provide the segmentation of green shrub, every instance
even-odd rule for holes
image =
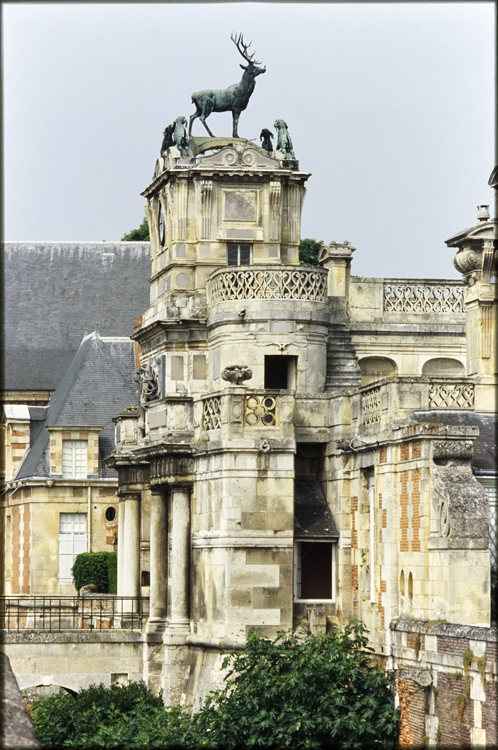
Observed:
[[[99,586],[100,591],[107,593],[110,591],[109,584],[109,570],[108,563],[109,555],[117,555],[117,553],[99,552],[91,552],[78,555],[75,560],[72,569],[73,580],[76,590],[79,591],[81,587],[90,584],[95,584]]]
[[[109,593],[113,594],[117,594],[117,552],[109,552],[107,557],[108,575]]]
[[[354,748],[394,748],[397,734],[398,714],[394,707],[391,683],[380,668],[371,662],[364,625],[354,620],[344,630],[300,640],[290,633],[281,633],[273,642],[252,631],[244,651],[228,654],[223,667],[230,667],[224,690],[211,692],[199,713],[190,716],[179,707],[164,708],[161,698],[150,693],[143,682],[109,688],[99,685],[83,690],[74,698],[63,693],[37,702],[32,708],[34,729],[43,748],[73,747],[82,749],[107,748],[166,750],[176,748],[191,750],[195,748],[332,748],[339,750]]]
[[[108,688],[101,684],[92,686],[79,692],[76,697],[63,693],[53,695],[34,704],[31,710],[35,732],[43,748],[73,747],[78,748],[141,748],[164,747],[196,747],[199,743],[186,744],[182,740],[191,741],[188,730],[189,718],[180,707],[165,710],[161,696],[154,696],[147,688],[144,682],[132,682],[124,686],[115,684]]]

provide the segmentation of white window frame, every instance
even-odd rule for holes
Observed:
[[[58,579],[60,583],[72,583],[73,579],[70,571],[74,563],[76,556],[88,550],[87,517],[87,513],[60,513],[59,518],[59,549],[58,560],[59,564]]]
[[[244,267],[252,265],[253,247],[252,243],[246,242],[231,242],[227,244],[226,254],[227,260],[227,267],[236,267],[241,266],[240,259],[240,249],[242,245],[249,247],[249,263],[245,264],[243,263]],[[234,266],[228,266],[228,254],[231,247],[237,247],[237,264]]]
[[[294,546],[294,601],[298,603],[315,603],[326,602],[335,603],[336,599],[336,557],[337,541],[329,539],[300,539],[295,541]],[[304,599],[300,597],[301,577],[301,545],[303,542],[324,543],[331,544],[332,548],[331,561],[332,570],[331,571],[331,599]]]
[[[63,478],[72,479],[88,479],[88,440],[62,440],[62,474]],[[78,459],[81,460],[84,456],[84,463],[81,464],[81,469],[78,463]],[[69,473],[66,464],[70,463]],[[68,462],[68,453],[71,454]]]

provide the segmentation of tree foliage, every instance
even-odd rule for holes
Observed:
[[[289,633],[281,634],[274,642],[264,639],[254,631],[249,637],[245,652],[226,657],[224,667],[231,667],[224,690],[211,693],[197,719],[198,727],[207,733],[214,747],[332,748],[339,750],[357,748],[389,748],[395,745],[398,718],[393,702],[392,687],[383,670],[374,665],[366,649],[368,641],[363,624],[353,620],[343,631],[335,630],[326,635],[312,636],[303,641]]]
[[[324,244],[323,240],[318,241],[309,238],[307,239],[302,239],[300,243],[299,252],[299,259],[301,264],[306,265],[314,266],[318,265],[318,256],[320,249]]]
[[[301,640],[291,633],[281,633],[273,642],[252,631],[244,651],[231,653],[225,658],[223,667],[229,669],[224,689],[210,693],[200,711],[191,717],[179,707],[164,708],[160,697],[153,696],[143,683],[131,683],[127,686],[93,686],[74,697],[62,693],[36,703],[32,709],[35,730],[43,748],[77,747],[83,750],[102,747],[135,749],[202,748],[333,748],[337,750],[356,748],[394,748],[397,734],[398,713],[394,707],[391,682],[368,654],[364,625],[354,620],[345,629]]]
[[[124,235],[121,239],[121,241],[150,241],[150,236],[148,224],[146,216],[143,220],[138,229],[132,229],[129,233]]]
[[[117,552],[89,552],[87,553],[82,553],[76,557],[72,569],[73,580],[76,590],[79,591],[81,587],[92,583],[98,585],[101,592],[108,593],[116,593],[117,569]]]

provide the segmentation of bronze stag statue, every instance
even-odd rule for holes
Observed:
[[[254,54],[248,55],[248,49],[252,43],[244,44],[243,35],[239,34],[237,39],[232,32],[231,38],[240,53],[249,65],[239,65],[245,71],[240,82],[232,85],[225,89],[210,89],[197,92],[192,95],[192,101],[196,107],[196,112],[190,116],[189,131],[190,137],[193,122],[196,118],[200,119],[210,136],[214,137],[206,122],[207,117],[213,112],[220,112],[231,111],[233,118],[233,138],[239,137],[237,131],[240,114],[247,106],[255,85],[255,78],[259,75],[266,72],[266,66],[262,68],[256,67],[262,63],[254,60]]]

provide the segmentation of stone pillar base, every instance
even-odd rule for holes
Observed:
[[[164,662],[161,685],[163,692],[163,698],[165,705],[184,705],[183,698],[186,686],[190,652],[189,648],[185,643],[185,639],[186,635],[171,635],[166,632],[163,636]]]
[[[184,645],[187,636],[190,635],[190,626],[189,622],[181,623],[171,623],[170,621],[167,625],[163,635],[163,643],[167,645]]]
[[[149,618],[146,625],[144,633],[148,635],[153,634],[160,634],[164,633],[166,629],[168,624],[166,619],[160,618]]]
[[[147,686],[154,694],[158,695],[162,687],[163,670],[164,660],[164,647],[161,641],[162,634],[156,633],[149,633],[145,632],[143,638],[144,642],[143,651],[143,678]]]

